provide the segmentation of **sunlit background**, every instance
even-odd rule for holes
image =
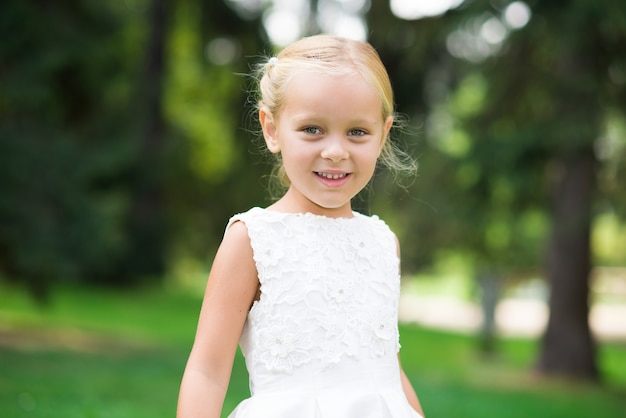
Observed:
[[[369,10],[370,4],[369,0],[319,0],[315,1],[301,0],[228,0],[238,12],[245,16],[252,16],[262,14],[265,28],[272,42],[279,46],[284,46],[304,35],[320,31],[359,40],[366,40],[368,33],[367,23],[364,16]],[[531,18],[531,11],[527,4],[521,1],[514,1],[504,7],[499,15],[487,13],[468,22],[465,26],[450,34],[447,43],[448,51],[454,56],[474,61],[478,61],[498,52],[510,31],[517,30],[525,26]],[[462,6],[463,0],[422,1],[418,0],[390,0],[390,9],[395,16],[404,20],[415,20],[441,16],[449,10]]]

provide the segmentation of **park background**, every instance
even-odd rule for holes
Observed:
[[[180,378],[192,342],[203,289],[212,258],[229,216],[253,206],[267,206],[271,160],[263,151],[254,117],[251,70],[298,36],[323,32],[370,40],[387,66],[396,92],[397,110],[406,122],[393,139],[420,164],[417,176],[396,178],[382,169],[355,202],[355,209],[382,216],[400,237],[403,260],[401,358],[429,417],[579,417],[617,418],[626,416],[626,3],[609,0],[510,1],[506,0],[309,0],[143,0],[46,2],[9,0],[0,4],[0,417],[173,417]],[[247,394],[247,375],[238,355],[224,414]]]

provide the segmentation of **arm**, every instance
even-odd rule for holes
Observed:
[[[227,231],[215,257],[208,280],[193,346],[182,379],[178,402],[177,418],[219,418],[228,386],[238,342],[250,307],[254,300],[258,287],[258,279],[246,227],[242,222],[235,222]]]
[[[398,356],[399,367],[400,371],[402,388],[409,403],[423,418],[424,416],[423,410],[422,408],[417,395],[413,388],[400,363],[400,357]],[[400,245],[398,240],[396,236],[396,246],[397,250],[398,258],[400,258]]]
[[[406,397],[410,405],[424,418],[424,413],[418,398],[412,386],[401,365],[400,364],[401,381],[402,387]]]

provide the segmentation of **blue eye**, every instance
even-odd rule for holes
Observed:
[[[319,128],[312,126],[308,127],[306,127],[302,129],[303,132],[309,134],[313,135],[317,135],[321,133],[321,131]]]
[[[366,132],[364,130],[360,129],[352,129],[348,132],[350,136],[362,136],[366,135]]]

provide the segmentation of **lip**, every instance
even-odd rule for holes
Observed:
[[[342,186],[348,181],[352,174],[348,172],[336,171],[330,170],[332,171],[315,171],[314,174],[319,181],[326,186],[330,188],[337,188]]]

